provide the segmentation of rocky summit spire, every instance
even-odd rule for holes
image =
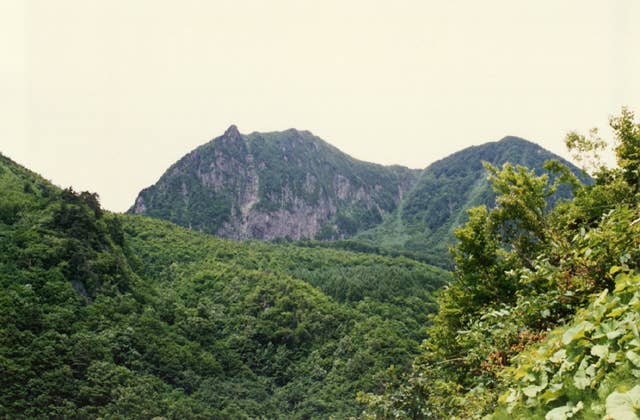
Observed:
[[[227,137],[240,137],[240,134],[236,125],[233,124],[229,126],[229,128],[225,131],[224,136]]]

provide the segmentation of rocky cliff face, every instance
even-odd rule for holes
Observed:
[[[405,194],[415,183],[420,171],[397,166],[388,167],[359,161],[352,158],[306,131],[288,130],[283,132],[242,134],[232,125],[223,135],[189,153],[169,168],[156,184],[141,192],[130,212],[168,219],[178,224],[233,239],[317,238],[322,239],[346,238],[381,223],[384,215],[394,212]]]

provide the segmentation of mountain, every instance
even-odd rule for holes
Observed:
[[[418,354],[429,315],[435,311],[433,292],[452,279],[446,271],[412,260],[323,248],[315,249],[288,244],[230,241],[143,216],[112,214],[101,209],[97,194],[59,188],[0,154],[0,373],[0,418],[185,418],[204,419],[253,418],[348,418],[357,415],[364,407],[355,400],[357,391],[375,392],[391,379],[390,365],[396,373],[409,370],[412,358]]]
[[[557,160],[567,166],[584,182],[589,182],[589,178],[579,169],[567,161],[532,142],[517,137],[509,136],[500,140],[466,148],[428,166],[421,174],[411,190],[407,193],[393,216],[388,218],[381,224],[368,231],[360,233],[356,238],[390,247],[401,248],[411,251],[423,251],[428,250],[433,254],[446,254],[449,245],[454,242],[453,229],[467,221],[466,210],[479,205],[494,206],[495,195],[488,180],[482,161],[500,167],[508,162],[533,169],[538,174],[544,173],[543,166],[546,160]],[[564,185],[551,200],[570,197],[570,190]]]
[[[397,166],[384,166],[356,160],[308,132],[291,129],[283,132],[240,134],[235,126],[231,126],[223,135],[189,153],[169,168],[156,184],[141,191],[129,212],[166,219],[183,226],[233,239],[319,238],[324,239],[336,239],[348,237],[382,222],[384,216],[396,210],[404,195],[416,181],[419,171]]]
[[[231,126],[223,135],[189,153],[169,168],[154,185],[141,191],[129,212],[169,220],[180,225],[231,239],[306,239],[331,240],[352,238],[374,249],[406,253],[444,267],[451,266],[447,248],[453,242],[453,228],[466,221],[466,209],[482,204],[492,205],[495,196],[488,182],[482,161],[500,166],[507,162],[541,171],[545,161],[551,159],[559,160],[584,179],[579,169],[556,155],[529,141],[515,137],[506,137],[499,141],[467,148],[430,165],[425,170],[414,170],[399,166],[385,166],[359,161],[345,154],[307,131],[288,130],[283,132],[240,134],[235,126]],[[561,191],[558,197],[569,197],[568,189]]]
[[[263,241],[232,241],[145,216],[113,214],[101,209],[98,194],[59,188],[0,154],[0,418],[177,418],[210,419],[245,418],[430,418],[555,419],[578,418],[628,419],[640,417],[640,175],[638,171],[640,128],[633,114],[624,109],[621,117],[612,118],[618,166],[597,171],[592,182],[574,186],[572,197],[555,205],[545,189],[546,180],[528,171],[506,167],[491,176],[500,194],[491,208],[480,207],[471,212],[454,249],[456,266],[453,273],[396,254],[376,255],[376,246],[357,241],[271,243]],[[539,159],[537,146],[513,138],[460,152],[456,164],[469,168],[469,174],[440,188],[440,179],[455,178],[463,169],[451,169],[457,160],[430,166],[433,185],[424,173],[390,217],[419,227],[431,221],[420,213],[431,201],[407,211],[424,184],[433,197],[444,197],[449,219],[459,205],[451,202],[470,188],[454,189],[469,182],[478,191],[469,157],[492,148],[494,160]],[[459,199],[462,203],[483,195],[477,191]]]

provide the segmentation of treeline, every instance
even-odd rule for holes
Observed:
[[[412,251],[401,248],[394,248],[389,246],[379,245],[369,241],[354,239],[347,239],[343,240],[328,241],[308,240],[302,240],[293,242],[298,246],[312,248],[324,248],[339,249],[369,254],[373,254],[391,257],[404,257],[442,268],[449,271],[453,269],[453,263],[450,257],[438,251],[433,252],[427,251]],[[292,243],[292,241],[282,240],[274,240],[273,243]]]

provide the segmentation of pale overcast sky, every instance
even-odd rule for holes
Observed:
[[[518,134],[566,157],[562,138],[572,128],[586,132],[592,126],[605,127],[609,115],[618,113],[623,104],[640,113],[640,1],[518,1],[510,0],[332,1],[258,1],[0,0],[0,151],[59,185],[98,192],[106,209],[124,212],[133,202],[139,190],[155,182],[169,165],[197,146],[221,134],[232,123],[244,133],[295,128],[309,130],[356,158],[386,164],[398,164],[420,168],[461,148]]]

